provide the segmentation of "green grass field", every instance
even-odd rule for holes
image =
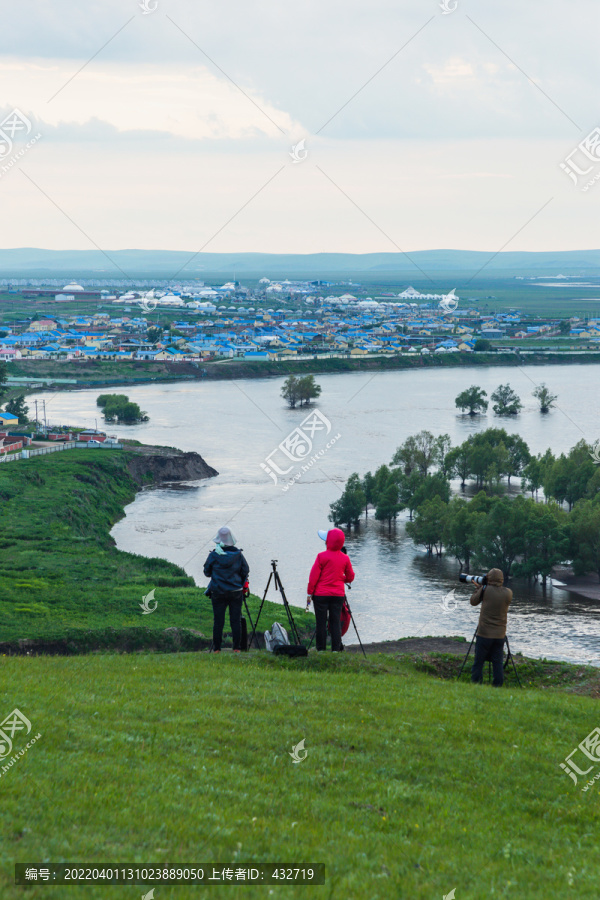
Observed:
[[[599,805],[597,786],[584,793],[559,769],[559,763],[598,724],[597,701],[551,690],[480,687],[439,680],[417,671],[407,659],[310,654],[309,659],[284,662],[266,654],[137,654],[62,658],[4,658],[1,698],[4,715],[17,706],[30,720],[40,740],[0,778],[1,802],[0,881],[2,898],[140,898],[151,886],[14,887],[13,862],[41,862],[244,865],[260,862],[326,864],[324,887],[212,887],[211,897],[303,897],[438,900],[455,889],[456,900],[517,897],[533,900],[589,898],[597,895]],[[200,897],[203,887],[157,886],[155,899]],[[289,752],[304,739],[307,759],[294,765]]]

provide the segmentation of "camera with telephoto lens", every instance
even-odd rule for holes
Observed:
[[[464,573],[460,573],[459,578],[460,582],[467,583],[473,583],[479,585],[487,585],[487,576],[472,576]]]

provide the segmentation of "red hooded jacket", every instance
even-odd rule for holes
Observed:
[[[353,582],[355,575],[349,557],[340,551],[345,541],[345,534],[341,529],[335,528],[328,531],[326,542],[326,550],[318,554],[310,572],[307,594],[311,595],[324,596],[345,596],[345,584]]]

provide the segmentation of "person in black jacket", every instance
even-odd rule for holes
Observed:
[[[205,593],[211,600],[214,614],[213,637],[213,652],[220,652],[221,648],[226,609],[229,605],[229,617],[232,634],[234,652],[240,652],[241,638],[241,614],[244,588],[249,572],[249,566],[241,550],[236,547],[236,540],[228,527],[221,527],[214,539],[216,547],[208,556],[204,566],[204,574],[210,581]]]

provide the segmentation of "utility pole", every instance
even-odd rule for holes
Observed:
[[[39,425],[38,418],[38,402],[39,401],[35,400],[35,417],[36,431]]]

